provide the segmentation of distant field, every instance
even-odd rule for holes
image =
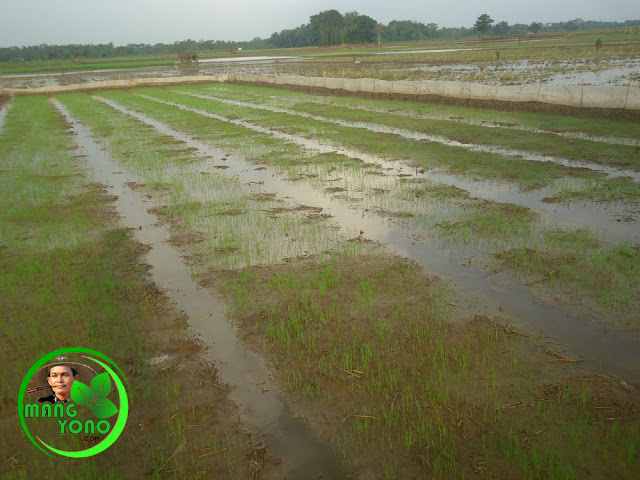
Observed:
[[[120,59],[116,61],[110,58],[110,61],[103,61],[93,60],[89,63],[71,63],[61,62],[48,64],[38,63],[31,63],[17,64],[13,63],[7,64],[0,64],[0,74],[39,73],[85,70],[125,68],[137,68],[161,66],[171,66],[176,62],[169,60],[139,60],[133,59],[124,61]]]
[[[318,57],[340,63],[353,61],[353,56],[364,57],[359,60],[365,64],[394,63],[414,63],[441,64],[491,62],[496,62],[496,51],[501,51],[500,60],[504,62],[527,59],[540,60],[564,61],[595,57],[595,41],[600,37],[605,44],[597,53],[597,57],[602,60],[617,58],[637,58],[640,54],[640,36],[625,34],[623,29],[607,29],[603,30],[517,36],[462,39],[441,39],[373,45],[344,45],[333,47],[315,47],[248,50],[232,53],[225,50],[203,51],[199,53],[201,59],[210,58],[250,56],[287,56]],[[0,64],[0,74],[51,72],[112,68],[136,68],[173,65],[178,60],[175,54],[162,55],[136,56],[103,59],[97,58],[82,59],[80,63],[74,63],[69,60],[53,60],[49,62],[7,63]],[[416,54],[388,57],[373,54],[409,50],[423,50],[427,53],[435,49],[461,49],[466,48],[479,49],[471,51],[454,51],[427,56]]]

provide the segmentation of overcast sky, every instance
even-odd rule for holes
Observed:
[[[274,32],[299,26],[309,22],[310,16],[324,10],[335,9],[342,13],[354,10],[385,24],[392,20],[412,20],[424,23],[436,23],[440,26],[471,27],[479,14],[488,13],[496,22],[504,20],[510,23],[553,22],[574,19],[620,21],[640,18],[640,2],[636,0],[540,0],[525,2],[514,0],[339,0],[104,0],[0,0],[0,47],[46,44],[92,44],[112,42],[117,45],[132,43],[169,43],[190,38],[194,40],[250,40],[255,37],[267,38]]]

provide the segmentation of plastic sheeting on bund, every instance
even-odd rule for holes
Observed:
[[[278,75],[230,74],[219,76],[206,75],[102,81],[60,86],[55,85],[33,88],[8,88],[0,89],[0,95],[50,94],[101,89],[172,85],[186,83],[199,83],[232,81],[254,83],[261,83],[341,90],[356,93],[360,92],[380,94],[417,95],[430,95],[467,100],[475,100],[513,102],[533,102],[582,108],[597,108],[635,110],[640,110],[640,88],[630,86],[589,86],[521,85],[495,86],[466,82],[440,81],[390,81],[367,78],[352,79],[329,77],[306,77],[295,75]]]

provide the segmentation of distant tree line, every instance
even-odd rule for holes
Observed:
[[[471,28],[438,27],[435,23],[424,23],[406,20],[393,20],[386,26],[365,15],[361,15],[355,11],[342,15],[336,10],[326,10],[310,17],[310,22],[294,29],[283,30],[272,34],[267,43],[270,46],[277,48],[288,48],[312,46],[327,46],[360,43],[373,43],[377,41],[396,42],[441,38],[446,39],[471,37],[477,35],[523,35],[529,32],[533,33],[597,29],[640,25],[640,20],[620,22],[585,21],[579,18],[571,21],[545,24],[534,22],[530,24],[513,24],[503,21],[493,25],[494,21],[486,14],[481,15]]]
[[[519,24],[510,25],[506,20],[496,23],[486,14],[481,15],[471,28],[440,27],[436,24],[405,20],[392,20],[386,26],[369,17],[354,11],[342,14],[336,10],[327,10],[311,16],[309,22],[293,29],[287,29],[274,33],[267,39],[256,37],[252,41],[193,40],[189,39],[168,44],[131,44],[115,47],[113,43],[104,44],[40,45],[35,46],[0,48],[0,62],[17,61],[48,61],[56,59],[79,60],[85,58],[113,58],[144,55],[175,55],[179,52],[191,52],[235,49],[239,47],[247,49],[286,48],[351,44],[412,41],[427,39],[458,39],[478,35],[520,35],[528,33],[569,31],[631,26],[640,26],[640,19],[621,22],[585,21],[579,18],[568,22]]]
[[[257,38],[245,42],[213,40],[205,40],[195,41],[190,39],[176,42],[170,44],[158,43],[153,45],[147,44],[128,44],[124,46],[116,46],[112,43],[104,44],[39,45],[35,46],[21,47],[0,48],[0,62],[14,61],[20,59],[27,61],[46,61],[56,59],[79,60],[85,58],[112,58],[117,61],[117,57],[149,55],[159,55],[176,56],[177,52],[221,50],[235,49],[237,46],[246,49],[257,49],[270,48],[268,41]]]
[[[623,22],[585,21],[579,18],[565,22],[560,22],[543,24],[539,22],[533,22],[530,24],[516,24],[510,25],[505,21],[499,22],[492,26],[490,33],[496,36],[507,35],[521,35],[529,32],[536,33],[540,32],[545,33],[561,32],[581,30],[589,30],[630,26],[640,26],[640,20],[631,20]]]

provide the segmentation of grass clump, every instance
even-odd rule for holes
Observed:
[[[519,247],[497,253],[498,268],[507,268],[522,272],[529,276],[531,285],[556,287],[561,291],[567,292],[578,299],[582,297],[595,299],[601,306],[617,310],[626,309],[639,302],[638,288],[640,284],[640,246],[625,242],[619,244],[601,246],[596,237],[588,230],[567,231],[559,229],[547,229],[542,232],[543,240],[538,244],[531,247]]]

